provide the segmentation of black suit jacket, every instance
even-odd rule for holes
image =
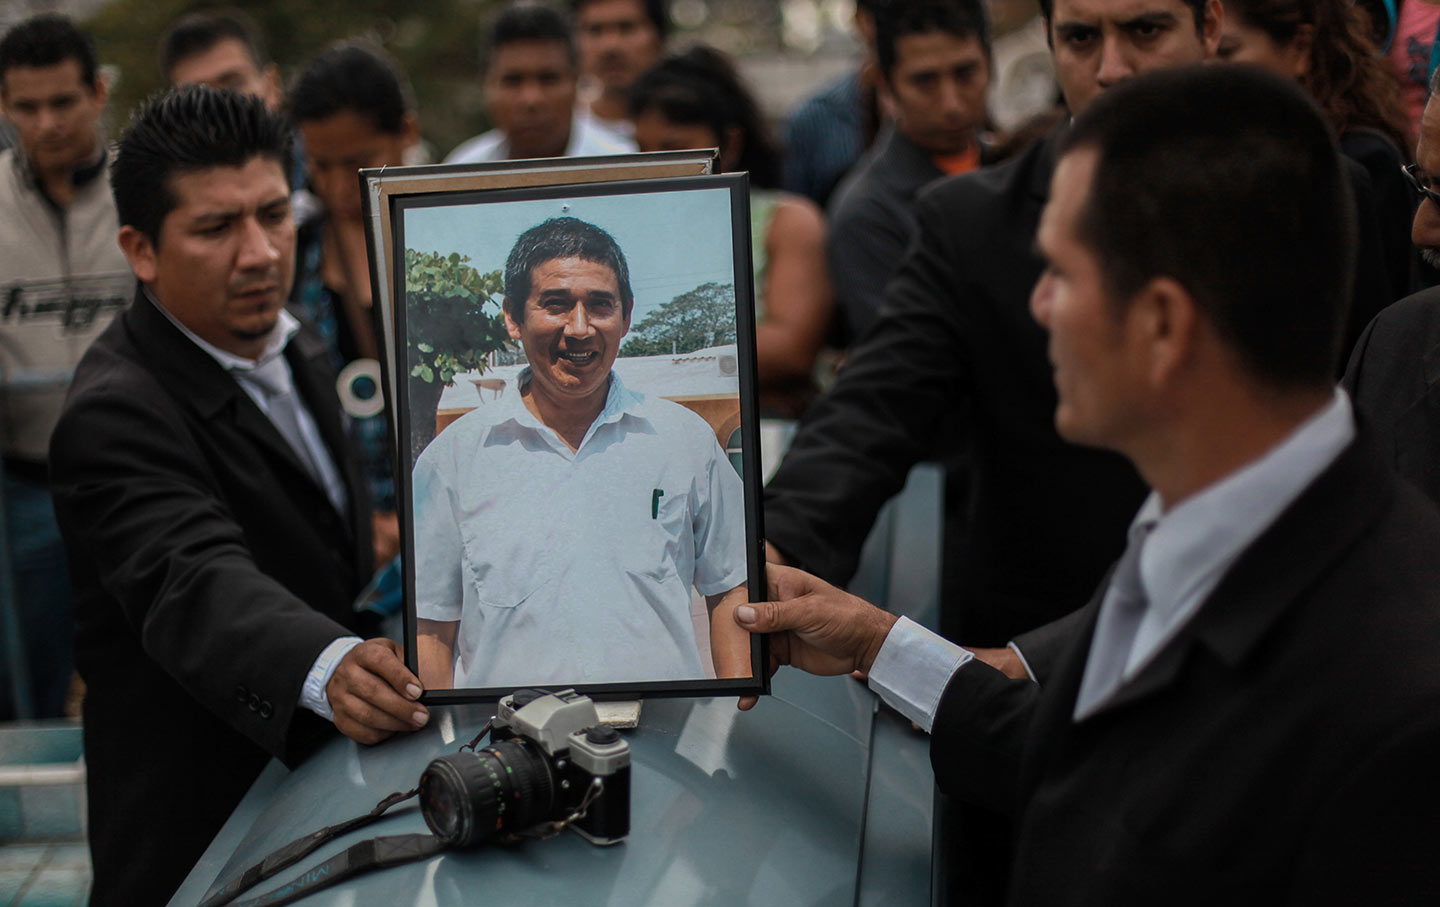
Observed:
[[[350,603],[372,572],[369,506],[357,466],[344,437],[323,343],[303,330],[285,350],[295,381],[346,481],[350,512],[340,515],[273,425],[226,371],[178,330],[141,292],[133,305],[96,340],[80,364],[51,448],[52,487],[74,582],[77,666],[88,687],[83,712],[95,907],[164,903],[271,756],[296,760],[330,725],[297,705],[304,677],[325,645],[357,628]]]
[[[1043,264],[1032,247],[1060,136],[1058,132],[1011,161],[936,183],[922,193],[916,205],[918,227],[904,263],[888,286],[879,320],[854,351],[831,390],[812,407],[776,476],[765,490],[766,537],[786,554],[826,580],[844,583],[855,570],[859,550],[880,506],[901,488],[911,465],[929,457],[954,462],[953,451],[940,450],[953,414],[964,426],[962,466],[946,476],[944,635],[976,645],[1002,645],[1014,636],[1081,606],[1123,546],[1126,528],[1145,492],[1131,465],[1118,455],[1070,445],[1059,438],[1052,424],[1056,398],[1046,351],[1046,334],[1029,313],[1028,298]]]
[[[1401,476],[1419,487],[1430,499],[1440,505],[1440,288],[1432,288],[1410,296],[1382,311],[1368,326],[1355,347],[1344,381],[1359,414]]]
[[[1440,519],[1431,505],[1395,478],[1369,442],[1353,443],[1239,559],[1193,619],[1103,710],[1076,724],[1072,714],[1094,625],[1096,603],[1046,685],[1010,680],[975,662],[959,670],[942,698],[931,747],[937,778],[949,792],[1011,810],[1017,827],[1010,902],[1017,904],[1203,904],[1440,903],[1440,788],[1434,777],[1440,754]]]

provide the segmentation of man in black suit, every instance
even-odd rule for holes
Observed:
[[[176,887],[271,756],[296,761],[332,723],[358,741],[371,742],[426,722],[419,684],[390,640],[360,641],[352,600],[372,572],[368,501],[345,437],[323,345],[282,310],[293,274],[294,230],[285,168],[289,129],[257,99],[195,86],[169,93],[145,105],[120,143],[111,177],[120,223],[119,241],[139,281],[133,306],[97,339],[81,362],[51,447],[52,483],[76,589],[77,665],[88,687],[83,711],[95,907],[162,903]]]
[[[926,458],[952,459],[954,451],[941,450],[946,413],[959,412],[964,427],[963,471],[952,471],[947,480],[943,632],[977,646],[1004,646],[1011,638],[1079,607],[1122,546],[1125,525],[1145,491],[1128,463],[1116,455],[1066,444],[1049,423],[1056,399],[1044,358],[1045,334],[1030,318],[1024,303],[1043,265],[1032,247],[1061,132],[1002,165],[949,179],[924,192],[917,203],[918,227],[905,261],[888,287],[874,329],[859,342],[833,388],[812,409],[766,493],[765,524],[771,559],[798,564],[832,582],[848,581],[877,510],[901,487],[912,464]],[[1071,111],[1078,114],[1100,93],[1137,72],[1198,61],[1214,55],[1220,36],[1221,4],[1215,0],[1055,0],[1043,4],[1060,84]]]
[[[1433,903],[1440,894],[1440,793],[1431,776],[1440,753],[1440,676],[1433,667],[1440,636],[1440,520],[1432,505],[1397,479],[1372,441],[1357,431],[1347,396],[1330,385],[1355,253],[1349,191],[1338,152],[1318,110],[1295,86],[1256,69],[1218,67],[1157,72],[1110,91],[1077,120],[1062,149],[1037,240],[1047,264],[1030,304],[1046,330],[1058,401],[1053,420],[1063,438],[1122,452],[1154,490],[1132,523],[1129,544],[1045,685],[1007,678],[957,647],[796,570],[771,568],[772,601],[737,610],[743,626],[771,633],[774,659],[821,674],[866,670],[871,686],[932,733],[932,765],[947,792],[1010,812],[1015,824],[1010,900],[1014,904]]]

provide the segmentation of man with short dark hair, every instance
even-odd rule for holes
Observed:
[[[613,369],[634,303],[628,264],[610,233],[572,217],[551,218],[521,234],[506,261],[503,309],[509,336],[523,347],[528,364],[495,405],[473,410],[445,429],[420,455],[414,469],[417,651],[426,688],[497,688],[555,681],[598,683],[693,679],[707,676],[690,614],[691,587],[705,597],[709,613],[711,659],[716,677],[751,676],[748,637],[734,626],[732,610],[747,597],[742,485],[707,421],[678,403],[628,389]]]
[[[669,24],[664,0],[571,0],[581,74],[583,75],[581,110],[609,132],[634,140],[634,125],[629,116],[629,97],[631,89],[642,74],[659,62]]]
[[[931,760],[942,789],[1011,814],[1015,825],[1010,904],[1215,904],[1236,896],[1257,903],[1431,903],[1440,893],[1434,764],[1440,756],[1440,677],[1432,668],[1440,631],[1440,515],[1394,475],[1331,381],[1355,258],[1352,200],[1341,156],[1319,110],[1293,83],[1258,69],[1206,67],[1152,74],[1115,89],[1086,107],[1060,151],[1037,240],[1046,264],[1030,305],[1045,330],[1058,400],[1053,419],[1063,438],[1124,453],[1154,489],[1132,522],[1127,550],[1093,599],[1046,684],[1009,679],[940,638],[797,571],[774,568],[769,602],[736,610],[743,625],[772,635],[774,660],[823,674],[866,671],[871,687],[932,734]]]
[[[976,646],[999,646],[1080,606],[1123,544],[1125,526],[1144,490],[1132,467],[1117,455],[1068,443],[1056,434],[1051,418],[1055,403],[1043,333],[1025,308],[1029,290],[1043,268],[1033,242],[1063,128],[1017,157],[990,168],[940,181],[918,197],[916,236],[885,294],[877,326],[855,347],[834,386],[812,407],[784,461],[766,488],[766,532],[772,555],[806,567],[828,581],[845,582],[854,571],[861,545],[880,506],[901,488],[911,465],[922,459],[958,453],[965,466],[947,476],[942,632]],[[1219,45],[1221,8],[1219,0],[1056,0],[1044,5],[1062,90],[1076,115],[1102,91],[1139,72],[1207,59]],[[944,413],[961,413],[963,446],[960,452],[941,450]]]
[[[176,21],[162,38],[159,53],[160,70],[169,85],[205,84],[218,89],[229,89],[261,98],[271,109],[278,110],[283,97],[278,68],[267,58],[263,42],[254,26],[245,15],[236,10],[213,10],[189,14]]]
[[[0,361],[2,404],[5,515],[15,572],[20,649],[27,658],[30,714],[23,714],[26,697],[10,687],[11,672],[0,672],[0,718],[60,716],[64,709],[73,667],[70,595],[64,553],[46,480],[49,439],[60,413],[71,371],[91,342],[129,300],[132,278],[114,239],[117,227],[114,203],[104,179],[108,158],[99,123],[109,95],[90,38],[63,16],[41,15],[15,25],[0,41],[0,109],[17,130],[17,145],[0,153]]]
[[[604,130],[589,118],[578,116],[576,109],[578,79],[577,56],[571,28],[559,12],[537,3],[521,2],[505,7],[492,25],[484,81],[488,112],[495,128],[456,147],[445,160],[450,163],[613,154],[634,151],[633,144]]]
[[[294,266],[294,227],[285,170],[290,128],[257,98],[195,86],[163,94],[142,108],[119,144],[112,176],[122,247],[138,282],[133,305],[97,339],[82,361],[51,446],[51,480],[76,592],[77,664],[87,684],[84,721],[94,906],[161,903],[173,891],[271,756],[297,762],[332,724],[357,741],[370,743],[426,723],[419,682],[402,664],[397,643],[382,639],[361,642],[352,602],[373,571],[368,497],[341,423],[325,347],[283,310]]]
[[[985,11],[976,0],[897,0],[881,11],[875,23],[879,81],[887,89],[893,112],[892,123],[836,190],[829,211],[828,263],[848,334],[862,336],[878,314],[886,284],[898,266],[915,228],[915,199],[922,187],[946,175],[967,172],[987,162],[979,134],[985,118],[985,98],[990,79],[990,50]]]

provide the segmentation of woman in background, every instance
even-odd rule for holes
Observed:
[[[293,301],[326,341],[337,373],[356,360],[375,360],[378,352],[358,169],[405,164],[406,152],[419,141],[419,128],[412,95],[397,67],[377,48],[361,42],[346,42],[328,48],[305,67],[289,91],[288,108],[302,135],[308,160],[311,190],[324,205],[324,215],[301,225]],[[384,410],[365,417],[350,411],[351,434],[360,449],[375,512],[376,563],[383,565],[398,553],[399,541],[395,512],[394,481],[389,459]]]
[[[728,59],[714,49],[699,44],[684,53],[668,57],[640,78],[632,90],[630,113],[636,125],[636,139],[642,152],[718,147],[721,172],[749,171],[759,392],[762,409],[777,415],[798,417],[816,390],[816,364],[829,327],[833,302],[825,255],[825,230],[822,212],[806,198],[779,191],[781,160],[763,126],[757,106]]]
[[[1415,287],[1409,232],[1416,198],[1400,168],[1410,159],[1409,127],[1395,74],[1373,44],[1365,12],[1347,0],[1224,0],[1224,23],[1219,55],[1222,60],[1257,64],[1298,82],[1307,89],[1334,127],[1344,153],[1365,168],[1370,178],[1379,233],[1392,301],[1409,294]],[[1371,313],[1354,313],[1362,329]]]

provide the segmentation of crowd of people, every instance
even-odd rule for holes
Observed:
[[[796,108],[779,143],[732,59],[710,46],[675,47],[664,0],[572,0],[566,9],[522,1],[496,10],[479,71],[491,128],[448,152],[447,163],[715,148],[717,171],[749,173],[758,393],[764,413],[800,419],[793,445],[763,494],[769,589],[726,604],[712,638],[770,633],[772,661],[819,673],[864,672],[879,696],[930,734],[936,779],[952,799],[943,845],[975,903],[1195,903],[1225,900],[1418,903],[1440,895],[1429,768],[1440,753],[1440,512],[1440,290],[1432,289],[1440,255],[1440,104],[1412,46],[1440,22],[1420,0],[1387,6],[1392,22],[1349,0],[1040,0],[1061,104],[1008,135],[992,131],[985,105],[993,64],[987,11],[979,0],[859,0],[862,63]],[[243,14],[208,10],[175,21],[157,47],[167,90],[142,104],[115,145],[99,131],[109,94],[96,46],[72,20],[48,13],[16,24],[0,40],[0,106],[17,139],[0,157],[0,364],[3,368],[4,504],[27,673],[7,671],[11,701],[61,715],[74,671],[81,677],[95,905],[164,903],[270,757],[298,761],[332,728],[367,745],[427,724],[422,690],[450,684],[453,653],[478,677],[489,641],[455,637],[459,611],[429,615],[444,670],[414,672],[353,599],[401,547],[387,414],[340,403],[335,375],[378,377],[379,344],[357,169],[425,162],[423,101],[382,46],[348,37],[295,66],[288,83]],[[843,593],[878,512],[922,459],[945,464],[942,622],[936,634]],[[603,278],[610,319],[629,328],[628,273],[608,233],[566,222],[579,239],[537,262]],[[589,382],[574,453],[617,387],[611,350]],[[526,290],[504,304],[512,338],[539,349],[537,298]],[[464,474],[473,432],[454,431],[423,465]],[[709,569],[706,595],[731,598],[743,573],[730,549]],[[554,332],[604,331],[585,298]],[[554,374],[571,376],[594,350],[563,347]],[[448,506],[467,477],[448,474],[436,497]],[[563,381],[553,389],[557,413],[578,402]]]

